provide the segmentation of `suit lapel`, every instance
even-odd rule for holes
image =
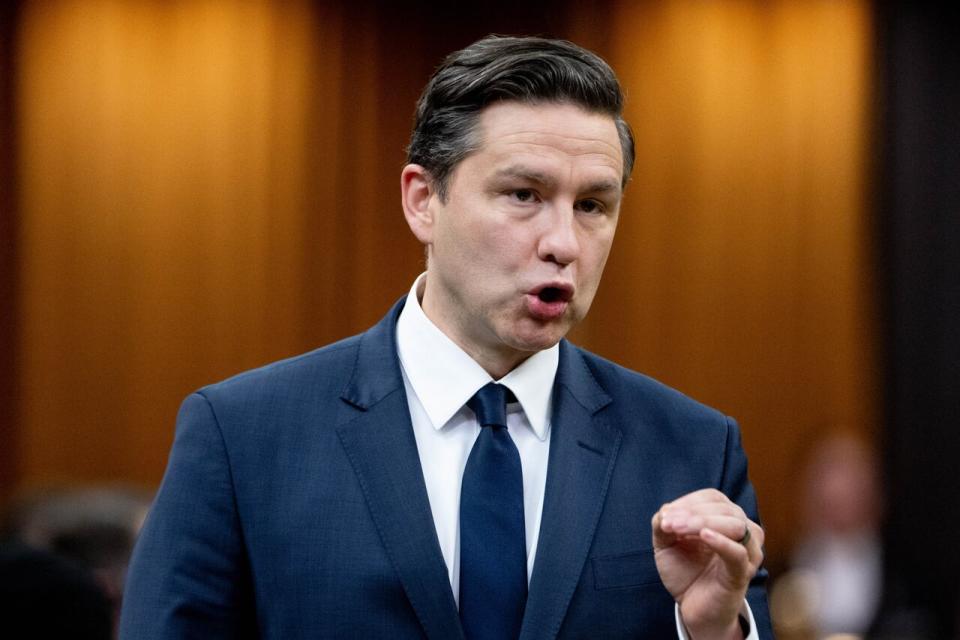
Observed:
[[[459,618],[436,533],[413,432],[395,345],[395,326],[403,301],[401,300],[387,317],[361,337],[354,374],[342,394],[342,399],[350,406],[338,429],[339,437],[358,479],[379,534],[407,595],[428,638],[463,638]]]
[[[621,431],[595,415],[612,400],[595,380],[579,352],[564,341],[561,345],[561,354],[554,394],[549,464],[538,545],[520,639],[551,638],[556,636],[580,578],[601,512],[621,440]]]

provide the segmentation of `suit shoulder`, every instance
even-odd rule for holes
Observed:
[[[616,403],[628,403],[634,411],[640,410],[656,414],[661,417],[674,416],[701,421],[726,423],[727,419],[725,414],[652,377],[628,368],[581,348],[574,347],[595,379],[606,389]]]
[[[345,376],[352,370],[362,333],[313,350],[308,352],[280,360],[249,370],[239,373],[219,382],[207,385],[197,391],[210,400],[235,397],[247,399],[267,393],[278,388],[295,388],[299,384],[310,384],[328,388],[332,384],[345,384]]]

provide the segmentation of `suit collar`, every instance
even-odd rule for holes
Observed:
[[[403,308],[405,298],[400,298],[383,319],[360,336],[355,365],[351,377],[341,393],[341,398],[358,409],[365,410],[373,406],[390,394],[403,389],[403,385],[399,362],[397,358],[395,331],[397,320]]]
[[[560,356],[556,384],[565,388],[582,407],[586,411],[593,414],[605,407],[613,401],[596,379],[586,362],[581,351],[566,340],[562,340],[560,344]]]

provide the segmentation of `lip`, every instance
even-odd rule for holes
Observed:
[[[528,310],[533,317],[539,320],[547,321],[556,320],[563,316],[574,294],[575,289],[571,283],[560,281],[555,281],[541,284],[529,290],[526,297]]]

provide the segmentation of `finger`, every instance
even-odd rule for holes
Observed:
[[[714,489],[704,489],[687,494],[672,502],[665,503],[654,516],[651,523],[654,535],[654,547],[661,548],[673,544],[678,538],[699,537],[699,533],[702,529],[709,528],[737,542],[745,538],[745,527],[749,526],[751,550],[756,550],[750,555],[762,557],[762,546],[765,537],[763,529],[756,523],[750,521],[743,509],[720,492]]]
[[[686,533],[705,527],[719,528],[724,534],[728,534],[724,527],[723,523],[737,526],[743,531],[742,523],[750,519],[739,505],[728,501],[699,503],[686,506],[679,506],[675,503],[669,503],[662,508],[660,512],[664,530]]]
[[[662,510],[664,517],[674,517],[676,518],[698,516],[729,516],[739,518],[742,520],[748,519],[747,515],[739,505],[731,502],[708,502],[685,506],[676,506],[673,502],[669,506],[665,506]]]
[[[674,521],[667,522],[664,511],[660,510],[654,515],[651,521],[651,525],[653,536],[653,545],[655,550],[662,549],[673,545],[681,538],[695,538],[699,537],[697,532],[690,533],[677,531]]]
[[[692,505],[710,502],[730,502],[729,498],[724,494],[718,490],[713,488],[705,488],[688,493],[679,497],[663,506],[667,506],[688,507]]]
[[[745,514],[736,504],[728,503],[702,503],[691,505],[687,507],[677,506],[673,503],[666,504],[655,515],[651,523],[653,529],[682,536],[687,534],[696,536],[701,528],[710,527],[717,529],[727,535],[733,529],[738,527],[742,530],[742,523],[747,520]]]
[[[729,576],[738,586],[745,587],[757,569],[751,560],[749,548],[711,529],[703,529],[700,533],[700,538],[721,560]]]
[[[758,569],[764,558],[763,545],[765,534],[763,529],[757,524],[749,520],[744,524],[739,525],[742,527],[737,534],[723,536],[746,550],[748,560],[751,565],[750,577]],[[715,529],[707,527],[700,531],[701,538],[703,531],[709,530],[717,534],[724,535]]]
[[[654,549],[659,549],[670,546],[676,541],[677,537],[673,532],[663,528],[663,509],[655,513],[651,521],[651,526],[653,534],[653,543]]]
[[[740,515],[730,515],[726,514],[714,515],[690,514],[678,515],[667,513],[662,516],[661,523],[661,528],[665,531],[681,536],[698,535],[701,529],[711,529],[733,540],[740,540],[744,538],[748,520]]]
[[[659,528],[665,533],[659,537],[655,536],[654,544],[655,548],[661,548],[674,543],[677,539],[700,537],[703,530],[710,530],[746,548],[748,558],[758,566],[763,558],[762,546],[765,536],[763,529],[759,525],[740,515],[731,516],[726,514],[706,516],[675,511],[661,511],[659,515]]]

